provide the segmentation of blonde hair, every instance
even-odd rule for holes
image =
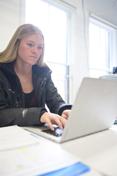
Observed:
[[[44,40],[43,34],[42,34],[41,30],[37,27],[31,24],[24,24],[20,26],[19,26],[11,39],[8,45],[4,51],[0,52],[0,63],[6,63],[11,62],[16,60],[17,56],[17,49],[18,51],[19,44],[21,40],[22,39],[27,36],[34,34],[38,34],[42,36],[43,40]],[[43,49],[42,54],[39,59],[37,63],[38,65],[42,66],[43,64],[44,48]]]

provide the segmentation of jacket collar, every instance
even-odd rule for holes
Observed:
[[[32,71],[34,75],[37,74],[41,76],[46,76],[51,73],[51,71],[49,67],[47,66],[45,66],[41,67],[37,65],[33,65],[32,67]],[[0,69],[2,72],[6,74],[6,73],[16,75],[15,71],[14,70],[14,63],[16,62],[12,61],[14,62],[6,63],[1,63],[0,65]]]

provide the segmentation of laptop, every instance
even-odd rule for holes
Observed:
[[[111,80],[95,78],[91,78],[85,77],[82,81],[79,89],[76,96],[71,112],[61,136],[54,136],[51,131],[51,130],[46,129],[37,127],[26,127],[25,129],[41,136],[56,142],[61,143],[81,137],[85,136],[108,129],[113,125],[117,115],[117,80]]]

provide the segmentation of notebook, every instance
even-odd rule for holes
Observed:
[[[61,143],[81,137],[88,135],[108,129],[112,126],[116,118],[117,114],[117,80],[110,80],[95,78],[91,78],[85,77],[82,81],[79,89],[76,96],[71,112],[64,129],[62,135],[58,137],[55,136],[46,132],[43,132],[43,129],[38,127],[28,127],[26,128],[27,130],[54,141],[60,143]]]

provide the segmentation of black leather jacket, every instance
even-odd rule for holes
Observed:
[[[24,98],[20,82],[15,72],[14,71],[14,66],[13,68],[14,63],[12,62],[13,63],[1,64],[0,65],[0,124],[1,128],[3,126],[14,125],[16,124],[20,126],[24,126],[41,125],[40,118],[43,113],[46,112],[45,105],[46,104],[51,112],[61,114],[64,109],[70,109],[71,107],[70,105],[66,105],[64,101],[58,93],[56,88],[53,83],[51,79],[51,70],[47,67],[40,67],[36,65],[35,64],[32,68],[33,74],[33,85],[37,99],[38,103],[38,107],[25,108],[24,103]]]

